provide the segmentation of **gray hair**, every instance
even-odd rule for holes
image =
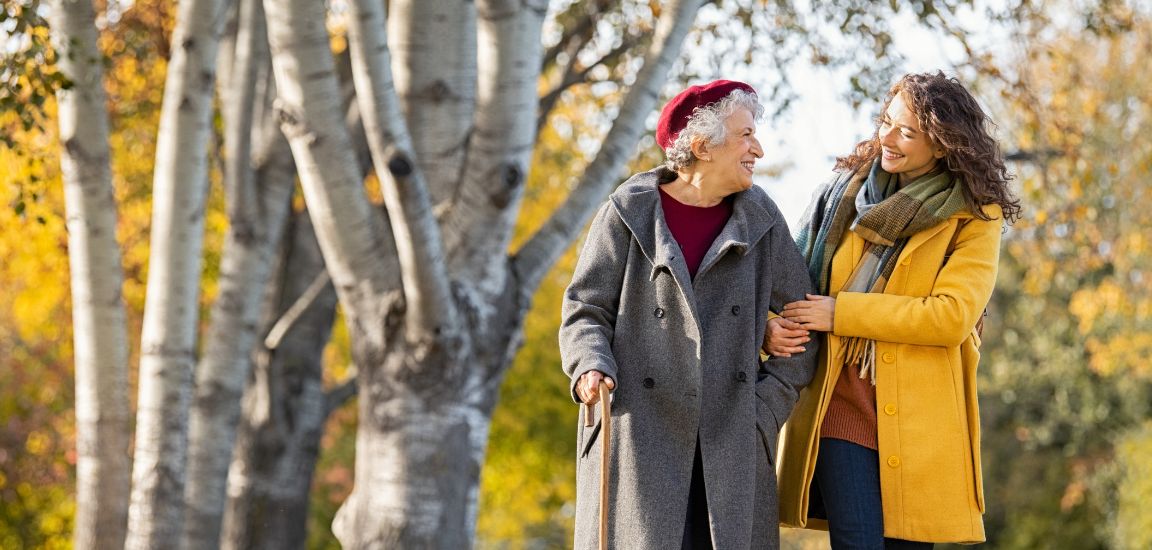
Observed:
[[[678,171],[689,167],[697,160],[691,148],[693,138],[703,137],[706,143],[711,146],[723,144],[727,137],[726,119],[741,108],[749,109],[755,120],[759,120],[765,109],[759,104],[757,95],[742,89],[736,89],[720,100],[706,106],[696,108],[691,115],[685,128],[680,131],[672,145],[665,152],[667,169]]]

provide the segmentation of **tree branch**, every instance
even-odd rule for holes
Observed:
[[[325,392],[324,397],[324,417],[327,418],[336,410],[357,394],[358,390],[358,375],[352,374],[349,378]]]
[[[576,22],[565,26],[561,38],[544,52],[541,62],[541,73],[545,73],[551,67],[557,64],[561,53],[567,53],[569,58],[566,65],[573,65],[575,56],[592,37],[595,33],[595,24],[605,12],[619,5],[619,0],[597,0],[590,4],[586,2],[574,2],[563,14],[559,14],[555,19],[560,20],[566,17],[577,17]]]
[[[611,63],[624,54],[640,41],[635,36],[625,34],[622,38],[621,43],[615,48],[590,65],[577,70],[574,63],[567,64],[562,80],[551,90],[540,99],[538,111],[538,117],[536,127],[538,136],[563,92],[575,85],[587,82],[587,75],[597,67]]]
[[[254,112],[253,103],[255,94],[258,63],[266,63],[268,59],[267,44],[261,0],[237,1],[237,32],[232,44],[234,48],[231,62],[220,69],[228,71],[226,78],[221,79],[220,91],[223,117],[225,124],[224,138],[225,150],[224,185],[226,192],[226,206],[229,220],[259,220],[258,201],[253,183],[253,173],[250,162]]]
[[[576,187],[564,202],[519,251],[512,260],[512,268],[519,273],[525,292],[532,292],[557,259],[574,239],[610,189],[617,173],[632,154],[635,144],[643,132],[645,118],[654,109],[660,90],[702,3],[700,0],[684,0],[665,4],[655,32],[653,43],[633,86],[625,97],[618,116],[596,156],[590,164]]]
[[[466,146],[476,105],[476,10],[474,2],[454,0],[392,0],[388,3],[387,36],[397,96],[402,110],[407,119],[411,140],[412,159],[418,164],[434,205],[452,195],[459,184]],[[370,32],[383,32],[384,28],[375,28]]]
[[[72,307],[72,329],[75,382],[75,447],[76,457],[74,547],[79,548],[114,548],[124,546],[132,464],[129,460],[131,429],[128,326],[122,294],[124,279],[121,248],[116,239],[117,213],[110,162],[108,107],[93,3],[56,1],[51,2],[50,25],[52,45],[59,56],[56,69],[74,86],[56,91],[60,147],[59,159],[64,200]],[[13,356],[13,343],[8,339],[5,346]]]
[[[330,278],[326,270],[321,270],[316,276],[303,293],[280,317],[273,326],[264,340],[264,347],[270,350],[275,350],[286,333],[300,318],[303,314],[328,286],[330,282]]]
[[[421,170],[413,160],[409,135],[402,116],[392,77],[383,3],[373,0],[354,0],[349,5],[349,41],[356,96],[376,173],[380,180],[397,248],[407,307],[405,317],[407,337],[412,340],[455,334],[457,321],[444,263],[441,235],[431,208],[431,201]]]
[[[221,0],[191,0],[180,3],[164,88],[153,176],[153,216],[147,289],[141,343],[133,481],[126,548],[179,548],[179,528],[184,508],[187,448],[187,422],[197,347],[205,209],[209,176],[207,147],[212,127],[216,53],[227,16],[226,3]]]
[[[391,288],[379,228],[382,221],[366,197],[349,133],[344,124],[341,98],[329,45],[323,4],[306,0],[264,0],[278,93],[277,103],[282,128],[290,143],[300,176],[301,183],[329,274],[351,323],[358,318],[374,318],[385,294]],[[383,337],[371,330],[362,336]],[[383,346],[382,342],[365,343],[371,346]]]
[[[470,139],[462,184],[455,200],[443,219],[445,246],[449,259],[449,269],[454,276],[471,280],[493,281],[492,289],[502,286],[498,279],[505,274],[506,252],[526,179],[535,137],[536,88],[539,77],[540,38],[547,4],[541,1],[484,0],[478,2],[478,60],[479,78],[475,128]]]

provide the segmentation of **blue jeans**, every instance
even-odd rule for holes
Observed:
[[[824,514],[828,520],[831,545],[833,549],[872,550],[931,550],[933,544],[884,537],[879,471],[879,461],[877,451],[844,440],[821,438],[813,486],[813,500],[819,499],[814,508],[822,504]]]

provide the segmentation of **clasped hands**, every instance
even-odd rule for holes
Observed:
[[[786,304],[778,317],[774,317],[769,320],[765,332],[765,352],[775,357],[790,357],[795,353],[805,352],[803,345],[811,340],[810,331],[832,332],[835,308],[835,299],[828,296],[806,294],[806,299]]]

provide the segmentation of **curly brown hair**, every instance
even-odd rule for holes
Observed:
[[[939,71],[934,73],[907,74],[891,87],[881,112],[885,112],[895,96],[903,92],[906,102],[930,140],[945,150],[944,164],[947,170],[964,182],[964,195],[970,211],[982,219],[988,219],[979,207],[989,204],[999,204],[1009,224],[1019,219],[1021,208],[1019,200],[1012,195],[1008,185],[1012,177],[1007,170],[1001,150],[986,128],[992,123],[976,100],[958,80]],[[853,172],[864,166],[871,166],[881,153],[878,133],[873,133],[872,137],[858,143],[851,154],[838,158],[834,169]]]

